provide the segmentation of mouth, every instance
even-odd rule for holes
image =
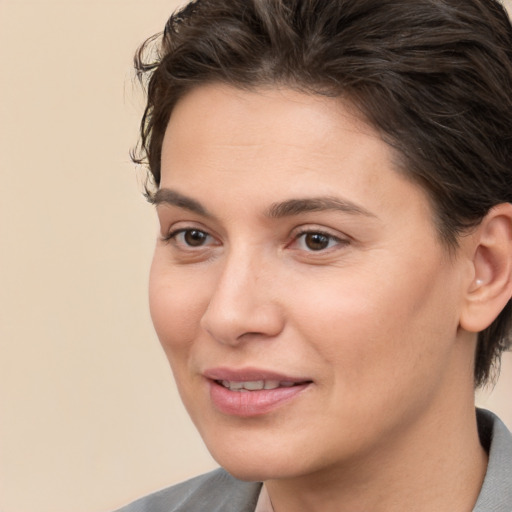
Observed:
[[[286,376],[271,372],[247,369],[243,370],[215,369],[205,372],[204,375],[209,383],[210,398],[215,408],[223,414],[245,418],[264,415],[274,411],[287,404],[299,398],[306,389],[310,388],[313,383],[311,379]]]
[[[293,382],[295,381],[264,380],[245,381],[215,380],[216,383],[231,391],[238,392],[245,392],[265,390],[273,390],[279,388],[288,388],[307,383],[312,381]]]

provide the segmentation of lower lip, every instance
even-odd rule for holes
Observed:
[[[288,387],[283,387],[267,390],[265,389],[253,391],[232,391],[214,381],[210,381],[210,396],[213,403],[218,410],[224,414],[245,417],[258,416],[268,413],[290,401],[306,389],[310,383],[306,383]]]

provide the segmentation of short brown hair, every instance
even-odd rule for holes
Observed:
[[[177,101],[192,89],[205,83],[218,82],[247,89],[268,85],[286,86],[308,93],[346,98],[398,153],[402,171],[426,190],[432,202],[441,239],[450,249],[456,247],[458,238],[465,230],[478,224],[494,205],[512,201],[512,27],[502,4],[491,0],[194,0],[171,16],[163,33],[146,41],[136,54],[135,63],[139,76],[147,86],[147,104],[141,125],[141,142],[134,161],[147,164],[155,187],[159,185],[162,141],[172,111]],[[474,373],[475,385],[482,385],[488,380],[494,363],[498,363],[502,352],[511,346],[512,304],[510,300],[493,324],[479,334]]]

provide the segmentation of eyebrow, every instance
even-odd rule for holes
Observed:
[[[377,217],[372,212],[348,200],[330,196],[320,197],[293,199],[271,205],[267,212],[267,216],[271,218],[278,218],[297,215],[308,212],[316,212],[333,210],[353,215],[361,215],[369,217]]]
[[[265,216],[276,219],[286,217],[293,216],[309,212],[316,212],[333,210],[353,215],[360,215],[368,217],[376,217],[373,213],[359,205],[347,200],[331,196],[323,196],[319,197],[290,199],[282,202],[273,203],[265,212]],[[148,200],[155,205],[166,204],[182,208],[197,214],[207,217],[213,218],[213,216],[201,203],[196,200],[171,189],[165,188],[161,188]]]
[[[207,217],[213,217],[198,201],[171,189],[165,188],[161,188],[151,197],[149,201],[156,206],[162,204],[166,204],[185,209],[197,214]]]

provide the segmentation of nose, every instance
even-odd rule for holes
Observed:
[[[271,338],[276,336],[282,331],[284,324],[283,312],[275,295],[275,274],[259,260],[245,256],[238,256],[234,254],[223,263],[219,276],[207,307],[201,319],[201,327],[205,330],[218,342],[235,346],[245,340],[252,338]]]

